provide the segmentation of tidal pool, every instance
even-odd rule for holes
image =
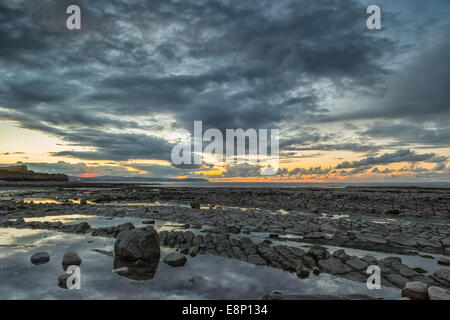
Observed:
[[[114,239],[41,230],[21,230],[0,228],[1,251],[0,256],[0,299],[257,299],[275,290],[287,294],[334,294],[338,295],[361,294],[392,299],[400,297],[400,290],[391,288],[371,291],[363,284],[325,274],[300,281],[295,274],[272,268],[258,266],[222,257],[210,255],[199,255],[194,258],[188,256],[186,266],[174,268],[160,261],[152,279],[139,281],[130,279],[113,272],[114,266],[113,247]],[[81,267],[81,290],[69,290],[58,287],[58,276],[64,273],[61,263],[63,255],[68,250],[75,250],[83,260]],[[50,262],[40,265],[32,265],[29,260],[30,255],[44,250],[50,254]],[[162,247],[161,260],[175,249]]]

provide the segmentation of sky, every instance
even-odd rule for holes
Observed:
[[[450,181],[450,62],[450,2],[446,0],[419,1],[415,0],[379,1],[371,0],[152,0],[148,1],[0,0],[0,166],[24,163],[34,171],[82,176],[197,177],[220,182],[234,181],[263,182],[279,181],[294,182]],[[214,161],[196,166],[176,166],[171,163],[171,151],[180,139],[177,129],[184,128],[192,132],[193,122],[202,120],[204,129],[280,129],[280,170],[274,176],[261,176],[259,164],[226,164]],[[66,8],[74,3],[81,8],[81,30],[68,30]],[[373,4],[381,7],[381,30],[368,30],[366,8]]]

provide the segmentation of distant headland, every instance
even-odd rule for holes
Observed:
[[[58,174],[36,173],[33,171],[28,169],[26,165],[15,165],[17,166],[0,167],[0,180],[7,181],[60,181],[62,182],[70,180],[68,176],[64,174]]]

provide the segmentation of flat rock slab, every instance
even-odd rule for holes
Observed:
[[[349,266],[343,263],[342,261],[335,258],[331,258],[327,259],[319,260],[318,264],[321,269],[328,273],[335,275],[348,273],[353,271],[353,269]]]
[[[415,281],[411,282],[407,282],[405,286],[402,291],[402,296],[410,298],[412,300],[428,300],[428,292],[429,284],[422,282],[418,281]]]
[[[450,293],[449,291],[439,287],[438,287],[433,286],[428,288],[428,293],[430,300],[450,300]]]

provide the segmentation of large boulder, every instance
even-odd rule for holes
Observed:
[[[140,260],[144,261],[159,260],[160,256],[160,242],[158,232],[152,227],[150,226],[145,228],[141,228],[123,231],[118,234],[114,245],[115,257],[119,259],[133,261]]]

